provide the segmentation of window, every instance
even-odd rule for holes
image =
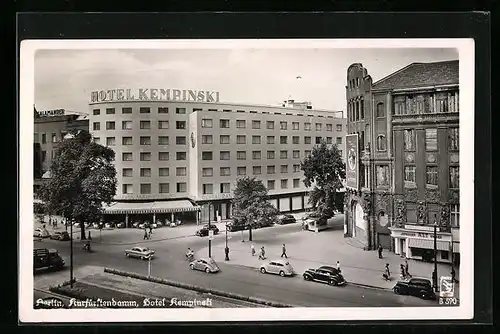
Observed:
[[[211,112],[216,112],[219,110],[217,109],[210,109],[209,107],[208,111]]]
[[[267,159],[275,159],[275,151],[267,151]]]
[[[425,139],[426,151],[433,151],[437,150],[437,129],[433,128],[435,129],[425,129]]]
[[[261,151],[253,151],[252,154],[252,159],[255,160],[260,160],[261,158]]]
[[[237,160],[246,160],[246,151],[237,151]]]
[[[220,135],[220,144],[230,144],[230,136],[228,135]]]
[[[275,144],[275,136],[267,136],[267,144]]]
[[[100,144],[100,137],[94,137],[94,143],[99,144]]]
[[[125,130],[131,130],[132,128],[132,121],[122,121],[122,129]]]
[[[230,152],[228,151],[220,151],[220,160],[230,160]]]
[[[122,176],[125,177],[132,177],[133,175],[133,169],[131,168],[123,168],[122,171]]]
[[[283,173],[288,173],[288,165],[281,165],[280,168],[280,172]]]
[[[106,114],[108,115],[115,114],[115,108],[106,108]]]
[[[383,134],[377,136],[377,151],[386,151],[386,139],[385,135],[381,135]]]
[[[328,144],[332,144],[333,140],[332,142],[332,137],[327,137],[326,140],[327,145]]]
[[[185,167],[176,167],[176,176],[186,176],[187,174],[187,168]]]
[[[311,123],[304,123],[304,130],[307,131],[311,131]]]
[[[337,145],[341,145],[342,143],[342,137],[336,137],[336,143]]]
[[[133,143],[132,137],[122,137],[122,145],[132,145]]]
[[[293,136],[292,139],[292,143],[295,144],[300,144],[300,137],[298,136]]]
[[[452,150],[459,150],[459,128],[450,128],[449,131],[449,149]]]
[[[416,173],[416,166],[405,166],[404,169],[404,179],[405,183],[408,182],[409,182],[413,185],[415,184],[416,180],[415,171]]]
[[[425,112],[425,102],[422,100],[418,100],[416,103],[416,109],[418,110],[416,110],[418,114],[421,114]]]
[[[261,136],[252,136],[252,144],[261,144]]]
[[[385,115],[384,104],[382,103],[378,103],[376,109],[376,117],[385,117]]]
[[[280,153],[280,159],[287,159],[288,157],[287,150],[281,150]]]
[[[261,122],[259,121],[261,120],[253,120],[252,123],[252,129],[260,129]]]
[[[150,121],[140,121],[140,129],[149,129],[151,128],[151,124]],[[160,121],[160,123],[162,122],[164,121]],[[163,128],[161,127],[159,126],[159,128]]]
[[[438,170],[437,166],[427,166],[426,169],[426,184],[429,185],[433,185],[437,186],[438,184]]]
[[[212,144],[213,142],[213,136],[211,135],[202,135],[202,144]]]
[[[140,176],[143,177],[151,177],[151,169],[149,168],[141,168],[140,171]]]
[[[202,119],[201,122],[201,127],[204,128],[212,128],[213,126],[213,120],[211,119]]]
[[[206,151],[202,152],[202,160],[213,160],[213,152],[209,151]]]
[[[267,168],[267,174],[274,174],[275,172],[275,166],[273,165],[268,165]]]
[[[140,155],[140,161],[150,161],[151,159],[151,153],[149,152],[141,152]]]
[[[176,145],[186,145],[186,137],[184,136],[176,136]]]
[[[292,130],[299,130],[299,122],[292,122]]]
[[[285,121],[280,121],[280,130],[287,130],[287,122]]]
[[[282,179],[281,182],[281,189],[287,189],[288,187],[288,180],[286,179]]]
[[[213,175],[213,168],[209,167],[210,168],[202,168],[202,176],[205,177],[212,177]]]
[[[389,167],[387,166],[377,166],[377,185],[380,186],[388,186],[389,184]]]
[[[143,194],[151,194],[151,184],[147,184],[143,183],[145,184],[140,184],[140,193]]]
[[[236,120],[236,127],[242,129],[242,128],[246,128],[246,121],[244,120]]]
[[[132,108],[130,107],[123,107],[122,110],[122,114],[132,114]]]
[[[94,122],[93,125],[93,130],[95,131],[99,131],[100,129],[100,122]]]
[[[331,131],[329,132],[333,131],[333,124],[326,124],[326,131]]]
[[[311,150],[305,150],[304,153],[305,157],[309,157],[311,154]]]
[[[453,205],[451,205],[450,212],[450,222],[452,227],[459,227],[460,225],[460,206],[457,204]]]
[[[187,158],[187,153],[185,152],[176,152],[176,160],[186,160]]]
[[[203,194],[213,194],[213,184],[203,184]]]
[[[150,108],[148,107],[140,107],[139,112],[142,114],[149,114],[150,112]]]
[[[317,123],[315,124],[316,130],[317,131],[322,131],[322,123]]]
[[[230,127],[230,123],[228,119],[221,119],[220,122],[220,128],[228,128]]]
[[[408,129],[404,130],[404,150],[407,151],[414,151],[415,149],[415,134],[413,129]]]
[[[123,184],[122,189],[123,194],[131,194],[133,193],[133,189],[132,184]]]
[[[273,180],[268,180],[267,182],[267,186],[268,190],[274,190],[275,188],[275,181]]]
[[[147,136],[141,136],[140,139],[140,145],[151,145],[151,137]]]
[[[293,170],[294,174],[295,172],[299,172],[301,171],[300,164],[294,164],[293,166]]]
[[[186,121],[176,121],[176,129],[185,130],[186,128]]]
[[[293,150],[293,158],[296,159],[300,159],[300,151],[298,150]]]
[[[180,182],[176,184],[176,191],[179,193],[183,193],[187,191],[187,183],[185,182]],[[183,107],[182,109],[184,109]]]
[[[158,113],[161,114],[168,114],[169,109],[167,108],[169,107],[158,107]]]
[[[287,144],[287,136],[280,136],[280,144]]]
[[[165,121],[161,120],[159,121],[158,122],[158,128],[161,129],[169,129],[169,121]]]
[[[159,152],[158,155],[158,160],[163,161],[168,161],[169,159],[169,152]]]
[[[176,108],[176,114],[186,114],[186,108]]]
[[[293,188],[299,188],[300,186],[300,179],[293,179]]]
[[[342,124],[336,124],[336,131],[340,132],[343,131],[343,127]]]
[[[115,130],[115,122],[113,121],[107,121],[106,124],[106,130]]]
[[[237,167],[237,175],[240,176],[246,175],[246,167],[242,166],[244,167]]]
[[[133,160],[133,156],[131,152],[125,152],[123,153],[122,154],[122,161],[131,161]]]
[[[253,166],[253,175],[260,175],[261,173],[261,166]]]
[[[437,112],[441,113],[448,112],[448,101],[447,97],[442,97],[437,99],[436,98]]]
[[[45,144],[46,142],[46,135],[44,132],[42,135],[42,144]]]
[[[159,193],[167,193],[171,192],[169,190],[169,183],[159,183]]]
[[[231,175],[230,168],[231,167],[221,167],[220,170],[220,176],[229,176]]]
[[[269,129],[274,129],[274,121],[267,121],[266,124],[266,128]]]
[[[34,142],[37,143],[39,139],[38,133],[34,133]]]
[[[115,137],[107,137],[106,140],[106,145],[109,146],[115,146],[116,144],[116,142]]]
[[[220,193],[229,193],[230,191],[230,183],[221,183],[220,186]]]
[[[93,109],[93,115],[100,115],[100,109]]]
[[[304,139],[304,144],[311,144],[311,137],[309,136],[305,136]]]
[[[159,136],[158,139],[158,144],[161,145],[169,145],[169,137],[167,136]]]
[[[317,136],[316,138],[315,136],[315,143],[319,145],[320,143],[321,145],[322,137]]]
[[[237,144],[246,144],[246,136],[244,135],[237,135]]]
[[[459,187],[459,167],[457,166],[453,166],[449,168],[450,174],[450,188],[458,189]]]
[[[168,177],[169,175],[169,168],[167,167],[163,167],[159,168],[159,176],[162,177]]]

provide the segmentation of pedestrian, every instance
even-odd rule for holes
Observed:
[[[338,271],[341,272],[340,264],[339,261],[337,261],[336,266]]]
[[[409,265],[407,259],[405,259],[404,270],[405,272],[405,276],[410,277],[412,276],[409,273]]]
[[[382,253],[383,249],[382,245],[379,245],[378,250],[378,255],[381,260],[382,258]]]
[[[288,258],[286,252],[286,248],[284,243],[282,247],[282,252],[281,257],[283,257]]]
[[[251,245],[251,253],[253,257],[255,254],[255,248],[253,242]]]
[[[400,274],[402,279],[404,279],[406,277],[405,268],[403,264],[401,264],[400,267]]]
[[[385,268],[383,275],[384,279],[389,280],[390,280],[390,276],[389,263],[386,263]]]
[[[264,246],[262,246],[260,251],[259,258],[259,259],[264,260],[265,258],[265,251]]]
[[[150,236],[153,232],[153,228],[152,225],[149,225],[149,230]]]
[[[144,231],[143,241],[144,240],[148,239],[148,234],[146,228]]]

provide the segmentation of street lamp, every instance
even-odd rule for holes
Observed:
[[[71,220],[70,223],[70,288],[73,288],[73,224]]]
[[[432,275],[434,288],[435,292],[438,292],[437,273],[437,225],[438,227],[437,220],[437,215],[434,215],[434,222],[433,226],[434,238],[434,270]]]
[[[208,202],[208,232],[209,236],[208,245],[208,257],[211,258],[211,238],[210,233],[211,229],[210,214],[210,210],[211,202]]]
[[[225,261],[229,261],[229,256],[228,239],[228,230],[227,223],[226,221],[225,228]]]

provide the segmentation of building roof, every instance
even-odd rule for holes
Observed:
[[[454,61],[449,61],[426,63],[413,63],[373,83],[372,88],[378,90],[385,90],[411,88],[430,86],[453,85],[459,83],[459,60],[452,60]]]

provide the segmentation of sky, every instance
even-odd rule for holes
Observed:
[[[89,112],[90,91],[120,88],[162,88],[219,91],[221,103],[279,105],[286,99],[291,98],[297,101],[310,101],[314,109],[335,110],[345,110],[345,91],[347,68],[354,63],[362,63],[374,82],[414,62],[431,62],[459,59],[457,49],[416,48],[404,49],[241,49],[174,49],[60,50],[37,50],[35,57],[35,105],[38,110],[64,109],[81,112]]]

